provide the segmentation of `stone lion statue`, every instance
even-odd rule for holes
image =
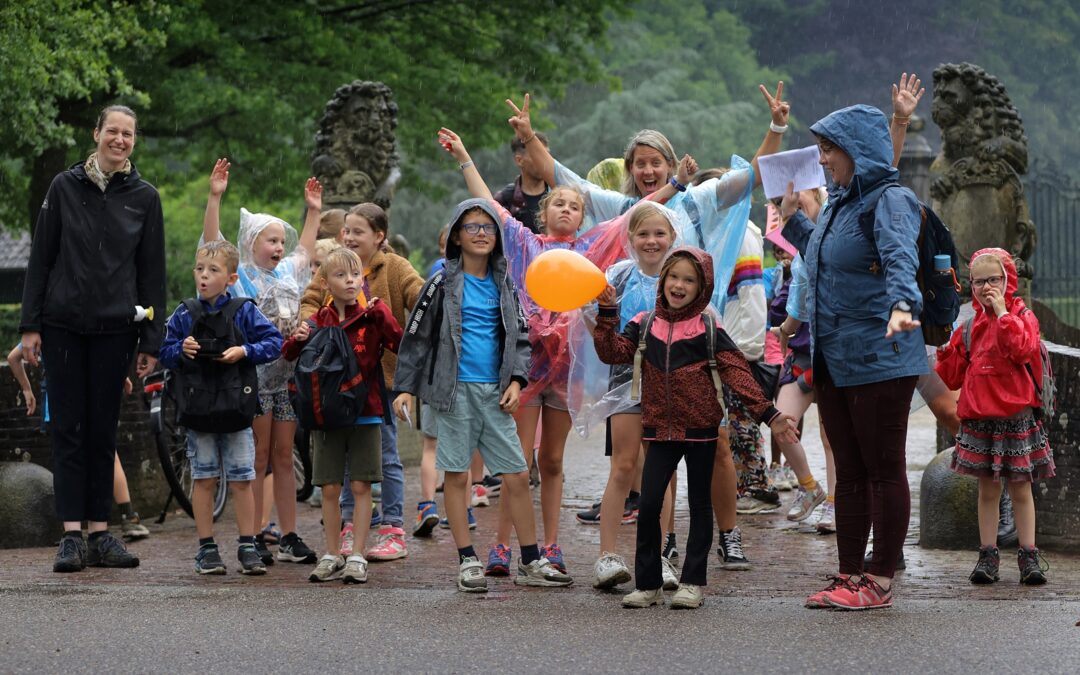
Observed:
[[[319,125],[312,162],[312,171],[324,186],[323,209],[339,208],[348,209],[359,202],[375,202],[385,209],[389,209],[395,188],[401,176],[395,142],[398,109],[390,88],[383,83],[358,80],[338,88],[327,104]]]
[[[1030,262],[1036,242],[1035,228],[1030,218],[1021,179],[1028,166],[1027,143],[1021,118],[999,80],[972,63],[942,64],[933,73],[932,119],[941,129],[942,149],[930,169],[937,175],[930,188],[933,206],[952,230],[960,258],[964,267],[974,251],[987,246],[1000,246],[1013,253],[1021,280],[1021,292],[1029,297],[1032,268]]]

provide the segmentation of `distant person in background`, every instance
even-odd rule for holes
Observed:
[[[329,209],[321,213],[320,218],[317,239],[333,239],[339,244],[343,244],[343,229],[347,212],[342,209]]]
[[[438,243],[439,241],[439,251],[440,257],[430,266],[427,276],[429,279],[444,268],[447,244],[447,240],[450,227],[448,223],[440,229]]]
[[[519,169],[521,175],[494,195],[494,199],[511,213],[510,214],[534,233],[543,233],[543,225],[538,218],[540,201],[550,190],[542,175],[534,166],[522,140],[516,136],[510,144],[514,160]],[[548,138],[542,133],[536,133],[536,138],[544,147],[548,147]]]
[[[607,190],[618,191],[624,183],[626,175],[623,158],[607,158],[599,162],[590,169],[586,176],[587,181]]]

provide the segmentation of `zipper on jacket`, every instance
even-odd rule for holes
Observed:
[[[668,322],[669,327],[665,353],[665,383],[666,401],[668,409],[667,421],[668,433],[667,441],[671,441],[673,437],[672,431],[673,417],[670,380],[670,349],[673,336],[673,324],[669,319]]]

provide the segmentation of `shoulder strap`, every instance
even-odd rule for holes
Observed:
[[[642,365],[646,348],[646,339],[651,328],[651,324],[655,316],[655,311],[650,311],[645,316],[640,324],[638,347],[634,356],[631,384],[630,399],[636,401],[641,399],[641,383]]]
[[[719,373],[719,368],[716,359],[716,328],[715,321],[712,316],[706,313],[702,313],[701,317],[704,325],[707,337],[708,353],[708,365],[716,392],[717,398],[726,417],[726,410],[724,405],[722,385]]]
[[[971,339],[973,319],[971,318],[965,320],[962,326],[962,339],[965,349],[965,356],[970,362],[970,357]]]
[[[1037,394],[1041,398],[1043,394],[1043,388],[1036,377],[1030,362],[1030,361],[1024,364],[1027,371],[1032,380]],[[1026,306],[1016,315],[1019,317],[1032,310]],[[1041,347],[1042,343],[1040,338],[1040,352],[1039,354],[1040,360],[1044,358]],[[1040,364],[1041,369],[1044,364]]]
[[[220,310],[223,315],[231,322],[243,306],[249,302],[254,302],[253,299],[244,297],[233,297]]]
[[[197,298],[186,298],[182,303],[187,310],[192,320],[192,324],[187,333],[190,335],[196,321],[205,314],[201,303]]]

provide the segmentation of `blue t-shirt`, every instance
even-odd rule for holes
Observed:
[[[500,355],[499,332],[501,316],[499,290],[491,272],[481,279],[465,272],[462,307],[462,352],[459,367],[459,382],[498,383]]]

